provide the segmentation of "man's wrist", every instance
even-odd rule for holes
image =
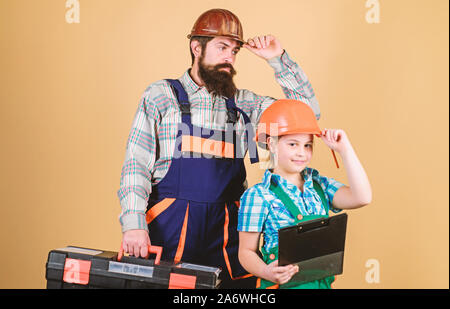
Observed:
[[[281,61],[281,59],[283,55],[285,52],[285,51],[283,48],[280,53],[270,58],[266,59],[266,61],[270,62]]]
[[[146,218],[145,214],[137,213],[131,213],[133,214],[128,214],[124,215],[121,219],[122,231],[122,233],[129,230],[144,230],[148,231],[148,227],[146,222]]]
[[[290,59],[288,54],[283,48],[283,52],[279,55],[266,60],[269,65],[274,69],[275,73],[279,73],[283,72],[295,62]]]
[[[268,59],[265,60],[270,61],[276,59],[281,59],[281,58],[283,55],[285,51],[286,50],[282,49],[281,52],[280,52],[276,55]]]

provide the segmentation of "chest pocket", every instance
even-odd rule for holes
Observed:
[[[290,214],[294,217],[295,224],[296,224],[303,220],[303,216],[299,209],[285,191],[276,183],[272,179],[270,189],[277,197],[282,203]],[[319,183],[313,180],[313,185],[314,189],[318,194],[320,198],[322,205],[325,210],[325,215],[328,216],[329,207],[328,202],[326,198],[322,188]],[[274,210],[277,203],[271,203]],[[277,206],[280,207],[282,206]]]

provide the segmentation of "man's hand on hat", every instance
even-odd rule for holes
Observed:
[[[266,60],[268,60],[272,58],[281,56],[285,50],[281,46],[281,44],[277,38],[272,35],[264,35],[262,36],[257,36],[248,40],[243,46],[250,51],[256,55]]]

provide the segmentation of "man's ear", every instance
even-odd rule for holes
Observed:
[[[191,48],[191,50],[195,58],[196,58],[200,57],[202,50],[202,48],[200,42],[196,40],[192,40],[190,44]]]

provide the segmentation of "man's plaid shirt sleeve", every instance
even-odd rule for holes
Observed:
[[[156,153],[156,142],[155,138],[160,120],[160,115],[157,107],[152,97],[152,87],[150,86],[144,93],[140,101],[127,142],[126,153],[121,175],[120,188],[117,193],[122,207],[122,211],[119,217],[120,222],[122,226],[122,231],[133,229],[148,229],[145,216],[148,198],[151,192],[151,171],[155,163]]]

